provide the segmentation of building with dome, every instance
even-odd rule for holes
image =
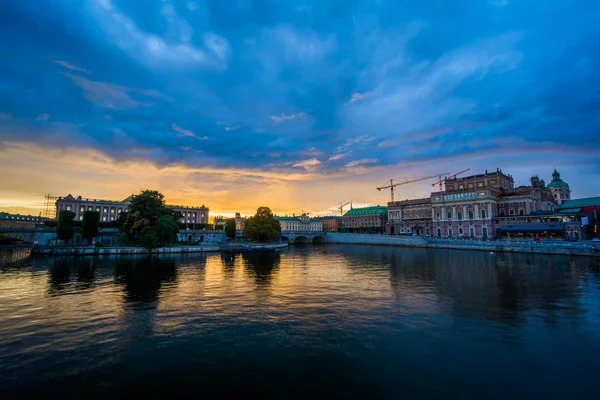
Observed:
[[[553,179],[547,186],[551,191],[555,199],[557,204],[560,206],[566,201],[571,199],[569,185],[560,178],[560,173],[555,169],[552,175]]]

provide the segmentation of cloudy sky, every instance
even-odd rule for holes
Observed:
[[[374,189],[391,178],[414,178],[469,168],[475,173],[501,168],[522,185],[535,173],[548,181],[555,166],[570,184],[575,197],[594,196],[600,191],[600,0],[331,0],[307,1],[285,0],[88,0],[0,1],[0,210],[38,213],[45,193],[119,200],[146,187],[163,191],[169,203],[210,206],[212,214],[248,213],[265,204],[279,213],[333,213],[338,203],[353,200],[354,204],[386,204],[390,193]],[[431,180],[400,187],[400,199],[429,195]]]

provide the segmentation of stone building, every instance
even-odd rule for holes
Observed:
[[[0,227],[7,228],[31,228],[36,226],[34,225],[45,224],[43,223],[49,219],[38,216],[15,214],[0,212]]]
[[[242,217],[240,213],[238,211],[235,215],[236,232],[237,231],[243,231],[245,226],[246,217]]]
[[[388,206],[376,206],[359,208],[352,208],[342,216],[342,230],[349,232],[367,231],[376,232],[384,232],[388,217]]]
[[[213,225],[215,229],[224,229],[224,227],[226,223],[227,218],[223,217],[225,216],[215,216],[213,219]]]
[[[386,232],[391,235],[400,234],[406,234],[429,235],[431,231],[432,214],[431,209],[431,198],[416,199],[392,202],[388,202],[388,219]]]
[[[495,217],[517,215],[523,216],[540,211],[552,211],[554,207],[552,194],[543,181],[536,177],[531,177],[531,186],[523,186],[515,188],[513,177],[499,169],[495,172],[481,174],[460,178],[449,179],[445,181],[445,191],[431,193],[432,236],[445,237],[491,238],[496,236],[496,222]]]
[[[305,214],[301,214],[303,215],[290,217],[288,216],[281,216],[283,217],[276,216],[275,218],[280,224],[282,232],[294,232],[323,231],[323,224],[321,220],[316,218],[310,218]]]
[[[323,226],[323,230],[327,232],[340,232],[342,228],[342,217],[340,216],[325,216],[323,217],[318,217],[317,219],[321,220]]]
[[[117,220],[120,213],[128,210],[132,197],[131,196],[121,201],[103,200],[82,198],[82,196],[75,197],[70,194],[64,197],[59,197],[56,202],[56,215],[63,210],[68,210],[75,213],[75,220],[82,220],[85,211],[96,211],[100,212],[100,221],[104,222],[108,222]],[[172,205],[166,205],[174,211],[181,213],[182,217],[178,222],[188,224],[208,224],[209,209],[203,205],[200,207],[196,207]]]
[[[566,201],[571,199],[571,192],[568,183],[564,182],[560,177],[560,173],[555,169],[552,175],[553,179],[548,185],[548,187],[551,191],[553,195],[556,202],[559,206]]]

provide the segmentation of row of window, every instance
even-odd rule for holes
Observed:
[[[483,209],[481,210],[480,211],[480,215],[482,219],[486,219],[487,217],[487,210]],[[470,210],[469,209],[467,216],[469,220],[475,219],[474,218],[474,211]],[[463,215],[462,211],[457,211],[457,220],[463,220]],[[453,219],[452,212],[453,211],[447,211],[447,217],[448,221]],[[438,211],[436,214],[436,220],[440,220],[440,214]]]

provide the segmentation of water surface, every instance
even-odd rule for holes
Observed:
[[[187,397],[192,396],[259,395],[273,397],[436,398],[555,398],[600,397],[597,375],[600,368],[600,260],[588,258],[340,245],[293,247],[280,253],[221,254],[141,257],[57,258],[30,257],[22,251],[0,254],[0,398],[24,397],[143,396]]]

